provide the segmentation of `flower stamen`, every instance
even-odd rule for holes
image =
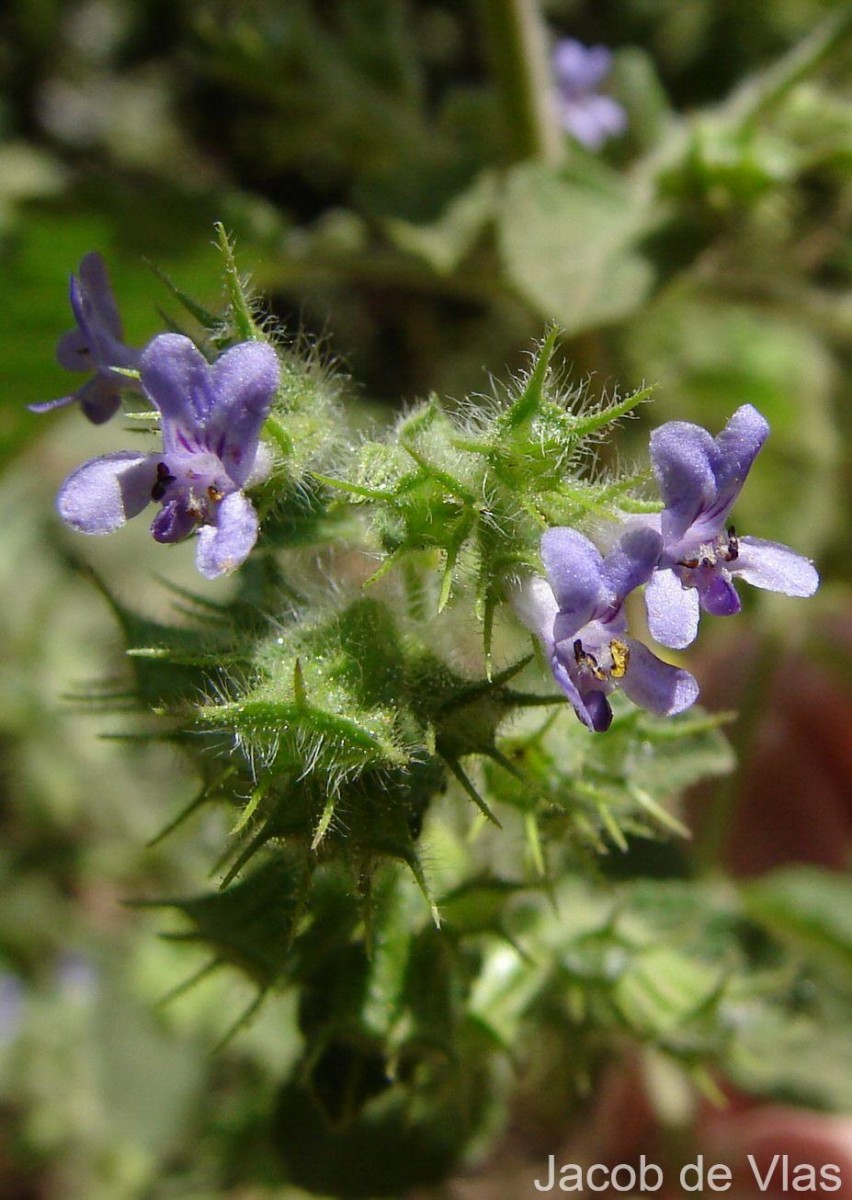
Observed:
[[[169,485],[174,482],[176,477],[170,473],[166,463],[161,462],[157,464],[156,471],[157,478],[151,490],[151,498],[155,501],[161,501],[164,497]]]
[[[575,661],[579,668],[588,670],[598,681],[605,682],[623,678],[626,673],[629,663],[630,652],[627,644],[617,639],[613,639],[606,648],[609,652],[610,666],[606,667],[602,666],[594,655],[584,649],[581,639],[575,639],[573,646]]]
[[[622,679],[625,675],[629,664],[630,654],[630,650],[627,644],[617,639],[614,639],[610,644],[610,652],[612,660],[612,665],[609,672],[610,679]]]

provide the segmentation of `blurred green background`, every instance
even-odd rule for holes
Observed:
[[[754,403],[774,429],[736,513],[738,528],[789,543],[818,560],[825,582],[812,602],[748,595],[742,621],[707,623],[692,659],[710,707],[743,711],[730,732],[742,769],[695,802],[696,860],[749,873],[796,861],[848,868],[852,817],[850,370],[852,355],[852,19],[849,5],[828,0],[554,0],[537,7],[500,0],[220,0],[9,0],[0,16],[0,259],[4,288],[0,341],[0,640],[0,1194],[4,1200],[249,1199],[292,1194],[280,1182],[268,1126],[276,1084],[299,1053],[290,998],[278,997],[221,1053],[210,1050],[253,993],[233,975],[217,973],[164,1008],[160,999],[205,961],[190,945],[158,939],[171,917],[125,906],[126,899],[180,895],[201,887],[226,829],[209,816],[151,850],[145,845],[193,795],[194,782],[168,747],[113,737],[131,731],[131,717],[80,710],[73,697],[124,672],[118,631],[107,605],[77,564],[83,559],[135,606],[162,616],[174,601],[161,580],[196,586],[189,547],[155,547],[142,522],[107,540],[80,540],[61,527],[51,505],[56,487],[77,462],[115,447],[115,431],[87,427],[74,412],[36,418],[25,405],[63,394],[70,382],[54,361],[55,341],[70,324],[66,279],[91,248],[107,256],[130,344],[140,345],[179,309],[148,263],[211,309],[224,301],[212,222],[219,220],[235,235],[239,260],[286,329],[319,337],[352,380],[352,423],[383,417],[431,391],[458,402],[518,369],[549,321],[564,327],[560,358],[596,394],[657,384],[655,402],[622,432],[617,458],[639,460],[650,426],[672,418],[698,420],[716,433],[739,404]],[[526,42],[518,14],[540,21],[546,35],[608,45],[616,55],[609,89],[627,109],[630,130],[595,156],[572,143],[549,114],[547,58]],[[538,126],[520,111],[523,95],[545,98]],[[826,1106],[850,1102],[840,1087]]]

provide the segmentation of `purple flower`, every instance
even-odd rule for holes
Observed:
[[[154,338],[141,355],[141,385],[161,413],[163,451],[156,453],[120,452],[91,460],[73,472],[60,489],[57,504],[62,519],[82,533],[99,534],[113,532],[154,500],[163,506],[151,525],[152,536],[159,542],[178,542],[198,530],[196,561],[199,571],[208,579],[233,570],[245,560],[258,536],[257,514],[242,489],[259,475],[259,433],[279,384],[279,363],[271,346],[258,342],[242,343],[227,350],[211,367],[188,337],[166,333]]]
[[[572,528],[551,528],[543,535],[540,549],[548,580],[536,578],[526,581],[513,598],[520,619],[540,638],[555,679],[571,703],[579,719],[595,732],[608,730],[613,715],[607,697],[619,685],[633,702],[659,715],[672,715],[689,707],[698,696],[698,684],[688,672],[662,662],[641,643],[626,635],[625,596],[648,579],[658,560],[662,545],[661,536],[650,528],[630,526],[604,558],[587,538]]]
[[[573,39],[564,39],[557,43],[553,52],[553,63],[557,86],[557,102],[560,121],[564,129],[589,150],[598,150],[606,140],[623,132],[628,125],[625,110],[611,97],[598,94],[596,90],[610,71],[612,60],[610,52],[603,46],[587,47]]]
[[[24,1014],[26,993],[23,983],[17,975],[6,971],[0,971],[0,1048],[14,1042],[20,1030]]]
[[[29,406],[32,411],[41,413],[79,401],[84,414],[92,423],[101,424],[113,416],[120,406],[120,389],[134,386],[134,381],[113,368],[139,369],[140,353],[123,344],[123,329],[104,260],[97,252],[90,252],[81,262],[78,277],[71,276],[69,300],[78,326],[63,336],[57,346],[57,358],[61,366],[72,371],[95,371],[95,375],[74,392],[59,399]]]
[[[786,546],[757,538],[739,537],[727,518],[769,430],[768,422],[750,405],[739,407],[715,441],[706,430],[694,424],[675,421],[664,424],[651,434],[650,454],[665,507],[659,519],[663,545],[659,564],[645,590],[650,632],[657,642],[676,649],[690,644],[696,636],[701,608],[715,615],[732,615],[740,610],[740,601],[732,579],[737,576],[757,587],[801,597],[813,595],[820,580],[812,563]]]
[[[95,997],[99,984],[99,975],[95,964],[84,954],[68,951],[61,955],[55,969],[55,978],[60,992],[65,999],[82,1003],[90,1001]]]

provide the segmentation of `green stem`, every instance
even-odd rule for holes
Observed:
[[[502,99],[510,155],[513,162],[535,157],[555,165],[561,158],[563,142],[557,121],[546,29],[539,10],[538,0],[481,0],[480,11],[488,40],[493,73]]]
[[[741,127],[751,126],[766,110],[781,99],[802,79],[808,76],[828,57],[841,47],[852,36],[852,7],[843,5],[816,27],[810,35],[797,44],[772,67],[754,80],[747,80],[735,91],[726,105],[727,113]]]

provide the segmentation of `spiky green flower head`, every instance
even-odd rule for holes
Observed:
[[[483,754],[511,769],[498,750],[497,737],[502,723],[526,698],[506,685],[527,659],[492,680],[472,680],[456,673],[406,629],[402,632],[391,608],[376,599],[362,597],[334,611],[281,623],[256,644],[243,668],[218,685],[218,695],[191,711],[192,727],[211,738],[214,750],[239,764],[230,788],[238,815],[226,883],[235,877],[258,852],[278,844],[302,847],[314,864],[333,860],[345,864],[355,879],[369,878],[380,863],[391,858],[406,863],[426,891],[417,845],[425,813],[446,788],[448,773],[456,778],[470,799],[489,817],[496,820],[468,777],[462,760]]]
[[[510,388],[504,400],[459,413],[449,411],[434,397],[401,419],[383,440],[365,443],[353,476],[321,479],[346,494],[353,504],[368,507],[374,533],[385,559],[373,577],[378,579],[404,558],[437,549],[443,557],[443,573],[437,608],[444,609],[465,573],[473,577],[477,609],[484,623],[486,656],[489,660],[493,617],[513,573],[533,570],[538,562],[538,543],[543,529],[552,524],[616,521],[630,505],[637,478],[604,479],[595,469],[595,448],[611,426],[648,396],[644,390],[625,399],[589,406],[583,391],[568,387],[552,363],[557,341],[555,329],[542,341],[530,370]]]

